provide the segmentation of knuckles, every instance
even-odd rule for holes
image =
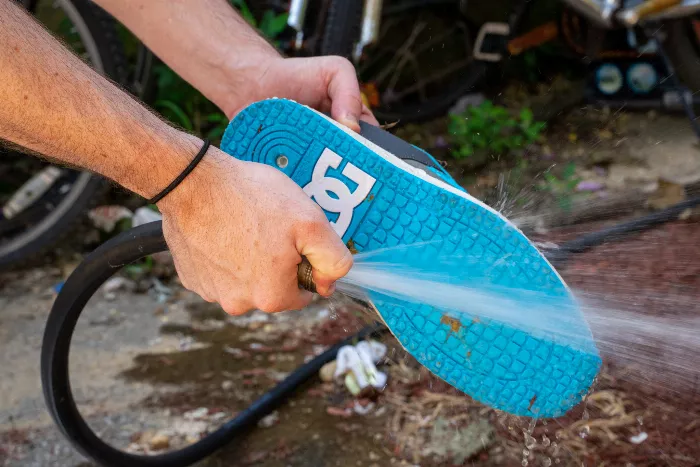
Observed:
[[[257,308],[266,313],[276,313],[286,310],[285,304],[282,299],[272,296],[267,295],[260,298],[257,303],[258,303]]]

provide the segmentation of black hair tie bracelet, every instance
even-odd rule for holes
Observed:
[[[191,162],[176,179],[172,182],[162,191],[148,201],[149,204],[155,204],[161,200],[179,185],[189,173],[191,173],[198,164],[203,158],[207,151],[210,145],[210,141],[208,139],[204,139],[203,145],[195,157]]]

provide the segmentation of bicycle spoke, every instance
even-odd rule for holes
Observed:
[[[421,22],[416,25],[412,31],[411,35],[401,48],[398,50],[393,58],[379,74],[375,80],[378,85],[393,71],[399,70],[404,57],[411,46],[426,24]],[[396,61],[400,62],[394,69],[391,65]]]
[[[393,96],[398,100],[414,92],[421,87],[425,86],[425,84],[441,79],[450,74],[458,70],[467,66],[474,61],[472,57],[458,62],[439,72],[434,74],[423,82],[419,82],[402,90],[400,93],[397,93]]]

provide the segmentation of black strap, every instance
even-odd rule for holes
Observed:
[[[203,158],[207,151],[210,145],[210,141],[208,139],[204,139],[203,145],[195,157],[192,161],[177,178],[158,194],[149,200],[148,201],[149,204],[155,204],[161,200],[181,183],[188,174],[192,172],[197,165]]]
[[[359,124],[361,129],[360,133],[363,137],[392,154],[403,160],[412,160],[420,163],[426,166],[441,169],[443,168],[434,162],[431,158],[422,151],[398,137],[380,128],[360,120]]]

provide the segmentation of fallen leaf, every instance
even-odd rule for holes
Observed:
[[[352,409],[348,408],[344,408],[329,406],[331,407],[327,407],[326,411],[329,415],[342,417],[344,418],[348,418],[352,416],[353,414]]]

